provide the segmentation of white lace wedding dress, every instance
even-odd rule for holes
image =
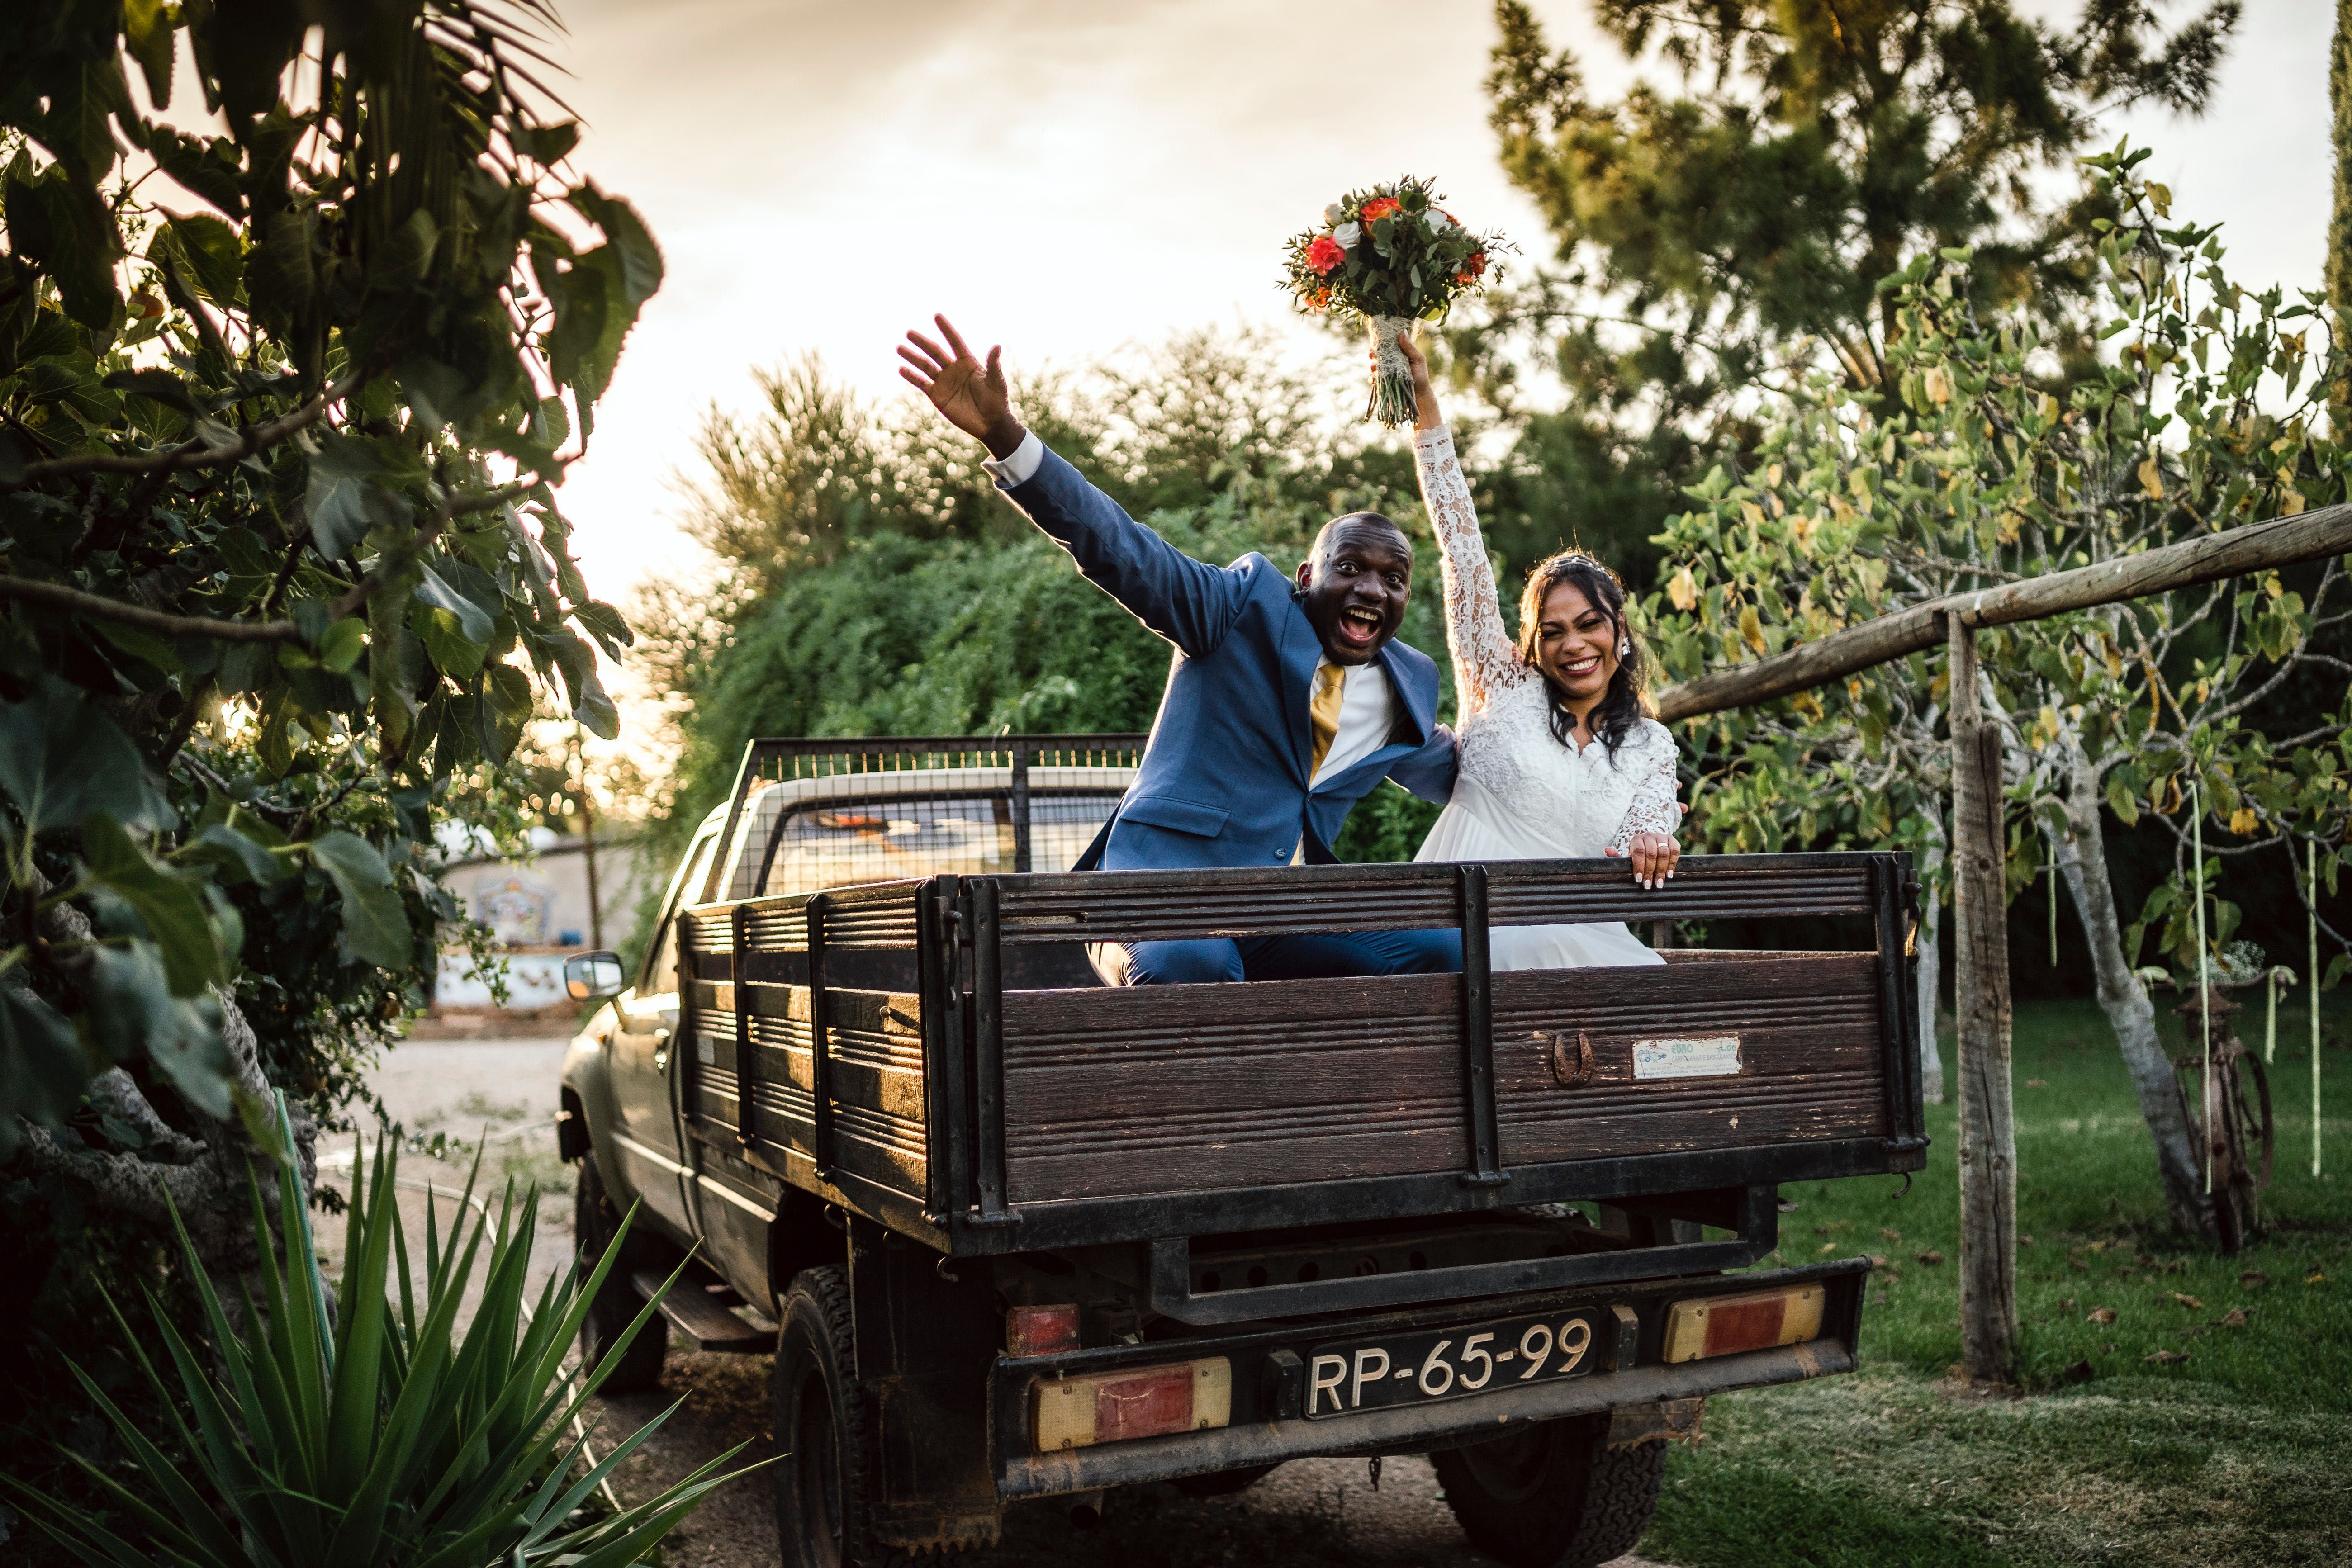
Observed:
[[[1445,426],[1416,433],[1415,451],[1424,501],[1440,542],[1447,633],[1458,701],[1459,773],[1454,793],[1415,857],[1416,862],[1483,862],[1506,859],[1593,858],[1611,848],[1623,854],[1636,832],[1677,833],[1676,748],[1669,731],[1651,719],[1637,720],[1613,754],[1597,739],[1579,750],[1553,737],[1544,678],[1521,660],[1506,629],[1471,496]],[[1494,927],[1489,942],[1494,970],[1658,964],[1663,960],[1620,922]]]

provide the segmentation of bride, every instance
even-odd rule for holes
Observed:
[[[1412,368],[1419,416],[1414,448],[1424,502],[1440,542],[1447,632],[1458,702],[1459,774],[1453,795],[1414,858],[1421,863],[1630,856],[1635,879],[1646,889],[1664,885],[1678,863],[1677,750],[1668,731],[1647,714],[1639,645],[1625,617],[1623,587],[1610,570],[1580,551],[1558,552],[1534,568],[1520,603],[1520,639],[1515,647],[1502,621],[1496,585],[1474,507],[1422,353],[1408,333],[1400,342]],[[1657,964],[1664,961],[1620,922],[1494,927],[1489,950],[1495,970]]]

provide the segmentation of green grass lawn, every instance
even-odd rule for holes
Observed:
[[[2325,1015],[2328,1174],[2311,1176],[2307,1015],[2283,1008],[2273,1089],[2278,1104],[2279,1164],[2263,1202],[2266,1236],[2239,1258],[2220,1258],[2168,1234],[2146,1127],[2102,1015],[2087,1001],[2021,1007],[2014,1040],[2025,1396],[1984,1398],[1956,1387],[1958,1226],[1954,1107],[1928,1107],[1929,1163],[1905,1195],[1898,1177],[1787,1186],[1780,1262],[1869,1254],[1884,1259],[1867,1293],[1859,1375],[1712,1400],[1703,1445],[1672,1455],[1666,1495],[1643,1552],[1689,1568],[1928,1564],[2352,1564],[2352,1009],[2332,998]],[[2259,1049],[2260,1013],[2240,1019]],[[2177,1052],[2179,1020],[2165,1016]]]

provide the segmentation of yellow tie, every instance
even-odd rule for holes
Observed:
[[[1312,752],[1309,772],[1310,784],[1327,758],[1335,739],[1345,693],[1345,670],[1337,665],[1327,663],[1318,668],[1319,685],[1310,705],[1310,726]]]

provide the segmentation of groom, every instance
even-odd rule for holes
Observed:
[[[901,372],[950,423],[987,445],[986,467],[1011,500],[1072,554],[1080,571],[1175,647],[1167,689],[1134,784],[1076,869],[1143,869],[1333,863],[1330,847],[1352,805],[1387,776],[1435,803],[1450,798],[1457,767],[1453,733],[1433,721],[1439,677],[1430,658],[1393,639],[1409,598],[1413,551],[1402,531],[1379,512],[1353,512],[1327,522],[1292,582],[1255,552],[1221,570],[1189,558],[1130,517],[1024,427],[1013,412],[998,347],[981,362],[942,315],[937,318],[945,346],[916,331],[900,346]],[[1092,956],[1110,984],[1137,984],[1458,971],[1460,933],[1439,930],[1103,944]]]

